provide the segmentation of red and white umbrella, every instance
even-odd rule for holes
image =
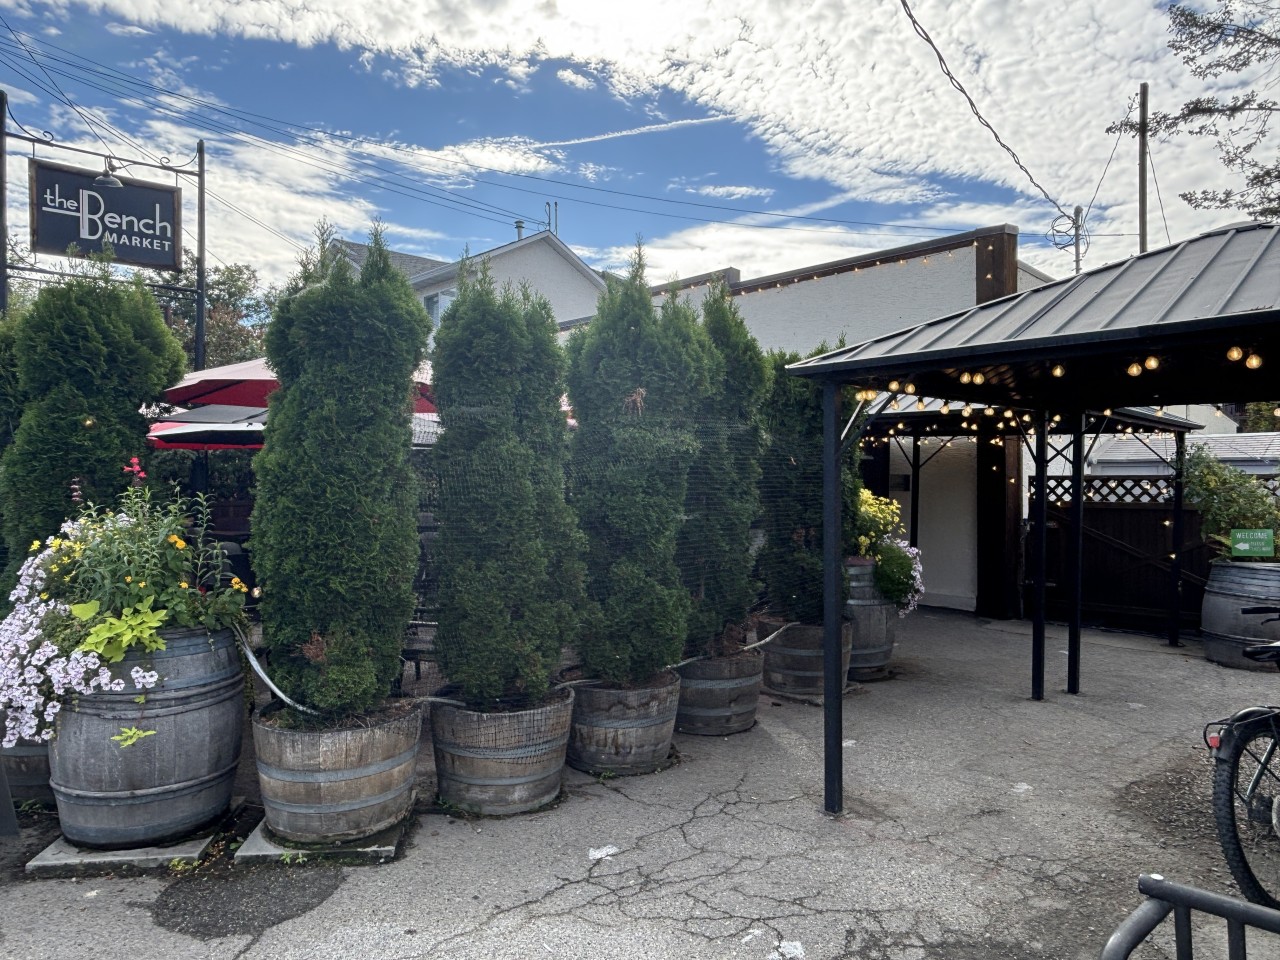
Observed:
[[[260,408],[267,406],[267,397],[280,385],[265,357],[189,373],[177,384],[165,391],[165,398],[168,403],[182,407],[197,407],[216,404]],[[414,410],[418,413],[432,413],[436,411],[430,388],[431,365],[424,363],[415,374],[415,395]]]

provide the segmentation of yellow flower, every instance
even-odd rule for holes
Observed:
[[[189,586],[188,582],[184,581],[179,583],[179,585],[181,589],[187,589]]]
[[[183,550],[187,546],[186,542],[180,539],[176,539],[174,542],[174,546],[179,550]]]
[[[39,550],[40,546],[40,540],[33,540],[30,549],[31,551],[35,551]]]
[[[126,583],[131,583],[133,578],[132,577],[127,575],[124,579]]]
[[[141,589],[146,587],[146,585],[145,581],[140,581],[138,585]]]
[[[45,600],[49,599],[49,594],[46,592],[41,592],[39,596],[40,596],[40,599]]]

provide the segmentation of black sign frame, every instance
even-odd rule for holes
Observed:
[[[182,204],[180,187],[115,175],[120,187],[95,185],[94,180],[103,176],[103,172],[29,157],[29,198],[31,249],[36,252],[68,257],[68,248],[75,245],[77,258],[102,252],[104,242],[111,242],[113,262],[180,273],[182,266]],[[85,225],[97,230],[96,237],[81,236]]]

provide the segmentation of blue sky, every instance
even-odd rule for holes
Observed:
[[[10,92],[12,115],[31,131],[48,130],[60,141],[135,159],[164,154],[181,163],[206,139],[210,190],[208,243],[215,262],[250,262],[269,281],[283,279],[319,216],[330,218],[344,236],[362,239],[374,217],[382,218],[394,248],[448,260],[513,240],[517,216],[535,230],[554,204],[560,237],[595,267],[617,267],[642,235],[654,281],[731,266],[756,276],[1002,222],[1020,226],[1022,258],[1058,277],[1070,272],[1073,260],[1043,237],[1059,212],[979,123],[895,0],[796,3],[638,0],[624,6],[581,0],[337,0],[174,3],[157,0],[0,0],[0,85]],[[1060,207],[1089,206],[1092,241],[1084,264],[1093,267],[1137,251],[1135,145],[1103,132],[1126,112],[1141,80],[1151,81],[1153,107],[1169,109],[1204,89],[1166,49],[1166,18],[1160,4],[1135,0],[1073,0],[1048,19],[1032,0],[916,0],[910,5],[984,115]],[[1190,210],[1175,194],[1229,183],[1209,144],[1186,139],[1152,147],[1163,210],[1152,188],[1151,245],[1196,234],[1240,216]],[[17,149],[9,155],[10,221],[20,233],[25,225],[25,163]],[[59,97],[59,90],[95,121],[100,141]],[[187,190],[185,220],[194,228],[194,190]]]

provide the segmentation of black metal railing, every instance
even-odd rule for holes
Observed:
[[[1252,927],[1272,933],[1280,933],[1280,911],[1215,893],[1165,880],[1161,875],[1152,874],[1139,877],[1138,889],[1149,898],[1117,927],[1100,953],[1100,960],[1125,960],[1170,913],[1174,913],[1176,953],[1177,960],[1193,960],[1191,921],[1192,910],[1220,917],[1227,922],[1228,960],[1246,960],[1246,928]]]

